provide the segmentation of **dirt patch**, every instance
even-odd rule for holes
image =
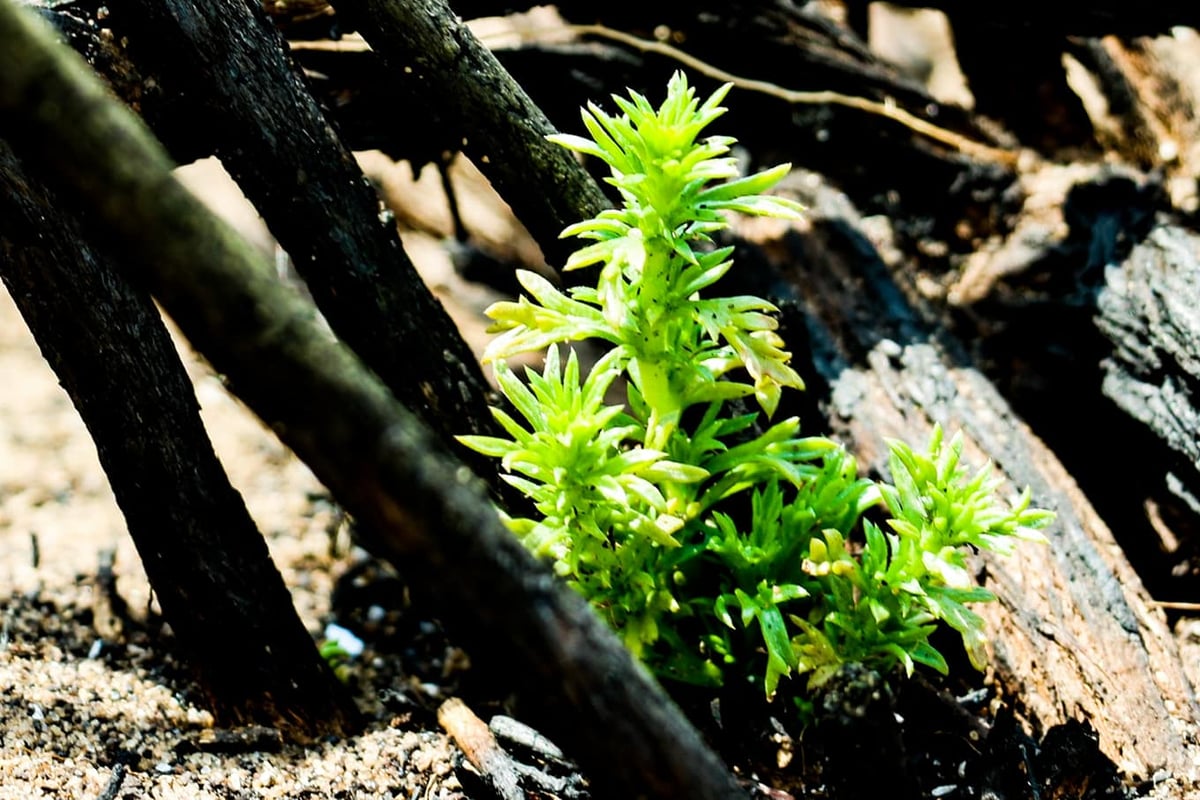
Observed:
[[[399,714],[377,702],[366,705],[373,721],[366,733],[350,741],[321,743],[309,748],[279,747],[277,752],[191,753],[213,724],[210,715],[198,706],[185,669],[172,658],[168,637],[155,630],[130,630],[117,642],[98,635],[94,611],[100,594],[94,582],[102,552],[113,551],[117,590],[137,620],[156,619],[149,586],[85,429],[5,294],[0,300],[0,371],[7,387],[0,398],[0,626],[0,798],[100,797],[107,787],[118,789],[105,797],[219,798],[462,797],[449,740],[423,717]],[[267,539],[305,624],[318,636],[328,613],[335,579],[356,561],[352,549],[332,558],[330,531],[337,530],[335,511],[318,482],[223,387],[202,362],[184,351],[215,447]]]

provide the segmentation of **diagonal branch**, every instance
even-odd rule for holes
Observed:
[[[203,427],[191,383],[149,294],[122,281],[114,264],[85,243],[78,221],[24,170],[6,143],[0,140],[0,275],[43,353],[86,424],[162,610],[197,673],[217,722],[226,725],[253,723],[276,726],[302,740],[343,733],[355,725],[356,713],[348,693],[326,668],[292,604],[292,598],[238,492],[230,483]]]
[[[570,224],[592,217],[610,205],[592,179],[571,154],[544,139],[557,130],[487,48],[483,46],[443,0],[338,0],[335,7],[352,28],[359,30],[388,67],[397,92],[412,98],[407,107],[421,112],[410,124],[439,126],[447,136],[444,140],[461,144],[462,149],[486,176],[541,245],[550,264],[563,263],[571,248],[558,242],[559,233]]]
[[[64,195],[87,209],[91,233],[128,254],[131,275],[146,285],[215,368],[230,376],[241,397],[301,456],[348,510],[355,514],[375,548],[406,569],[418,591],[440,602],[447,621],[467,640],[478,657],[509,675],[546,727],[587,770],[598,797],[743,798],[737,782],[671,702],[575,593],[556,581],[502,526],[479,485],[343,346],[330,340],[313,322],[310,307],[279,284],[228,227],[218,221],[171,176],[169,158],[132,115],[105,94],[83,63],[7,0],[0,2],[0,130],[30,167],[50,175]]]
[[[393,224],[351,154],[331,128],[284,49],[278,33],[266,15],[241,0],[130,0],[104,19],[130,41],[128,51],[135,66],[190,102],[173,106],[174,117],[154,117],[171,134],[194,137],[198,128],[260,213],[289,255],[331,328],[363,358],[404,405],[415,412],[447,441],[464,429],[489,429],[494,424],[485,403],[488,388],[474,357],[443,308],[426,287],[402,247]],[[469,463],[483,475],[494,475],[494,467],[473,458]]]

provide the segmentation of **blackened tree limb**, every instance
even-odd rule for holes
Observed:
[[[102,76],[114,93],[138,112],[179,163],[187,163],[214,155],[215,144],[206,125],[200,123],[204,116],[193,114],[191,96],[162,75],[153,71],[153,66],[135,60],[129,50],[129,33],[120,26],[126,15],[118,5],[105,19],[98,19],[100,4],[76,2],[52,4],[43,0],[22,0],[22,5],[27,5],[54,26],[63,40],[83,56],[97,73]]]
[[[241,0],[190,1],[128,0],[104,20],[128,38],[134,62],[191,100],[185,122],[176,118],[167,124],[168,133],[195,126],[203,129],[216,152],[288,253],[332,329],[369,364],[401,401],[448,441],[463,431],[488,430],[494,423],[486,406],[487,386],[474,357],[439,302],[428,291],[401,246],[396,230],[352,156],[335,135],[284,50],[278,33],[262,12]],[[494,475],[494,467],[478,457],[468,460],[482,475]]]
[[[149,294],[130,288],[109,262],[84,243],[79,225],[43,187],[28,178],[6,144],[0,140],[0,274],[47,359],[87,425],[151,584],[189,664],[194,668],[218,725],[260,724],[278,727],[291,737],[307,740],[350,732],[358,715],[348,694],[326,666],[293,607],[290,594],[238,492],[230,484],[204,430],[190,382]]]
[[[610,205],[594,181],[568,151],[544,139],[557,130],[518,84],[442,0],[339,0],[334,7],[371,45],[387,65],[398,92],[409,99],[410,125],[435,125],[447,133],[451,146],[463,150],[489,179],[541,246],[550,264],[561,265],[574,247],[557,239],[564,227],[592,217]]]
[[[360,523],[376,551],[386,554],[413,579],[413,590],[432,598],[480,660],[509,676],[532,707],[541,709],[543,726],[586,769],[599,797],[732,798],[744,796],[734,778],[660,689],[576,594],[559,582],[508,533],[492,509],[478,480],[447,454],[437,439],[370,374],[352,352],[324,334],[312,319],[311,307],[279,284],[228,227],[215,218],[172,177],[170,160],[133,116],[105,93],[82,62],[6,0],[0,4],[0,131],[30,168],[51,174],[64,200],[87,207],[90,233],[127,252],[130,273],[148,287],[214,367],[231,377],[239,394],[310,467]]]
[[[1119,263],[1106,270],[1105,284],[1098,296],[1096,324],[1113,347],[1110,355],[1103,363],[1103,392],[1123,410],[1151,430],[1174,455],[1149,469],[1162,472],[1169,491],[1178,496],[1194,515],[1200,512],[1200,400],[1200,259],[1200,236],[1170,224],[1160,224]],[[1198,584],[1194,568],[1185,571],[1186,585],[1174,587],[1178,597],[1192,596]],[[1189,543],[1193,561],[1200,561],[1200,543],[1193,538]]]

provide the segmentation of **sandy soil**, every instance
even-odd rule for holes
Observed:
[[[0,305],[0,527],[0,800],[35,798],[444,798],[466,797],[453,771],[458,757],[444,734],[424,716],[415,721],[363,698],[376,721],[361,738],[310,748],[226,755],[188,751],[212,724],[211,716],[192,702],[184,672],[148,635],[122,643],[105,642],[90,624],[100,553],[113,550],[118,591],[138,617],[152,604],[149,586],[85,429],[6,294]],[[305,624],[318,636],[327,617],[333,582],[357,557],[344,545],[338,558],[330,556],[335,511],[315,478],[222,387],[218,379],[183,345],[182,350],[216,450],[267,539]],[[219,180],[213,191],[219,205],[267,249],[271,246]],[[437,252],[426,243],[412,242],[414,248]]]

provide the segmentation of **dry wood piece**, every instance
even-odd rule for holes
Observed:
[[[574,764],[568,761],[559,748],[535,730],[511,717],[496,715],[486,724],[459,698],[450,698],[438,710],[438,722],[454,739],[489,789],[503,800],[523,800],[529,792],[535,797],[547,796],[567,800],[589,796],[586,786]]]
[[[175,748],[176,752],[182,754],[197,752],[228,754],[263,752],[279,752],[283,747],[283,737],[278,729],[271,727],[254,725],[227,729],[204,729],[192,738],[181,741]]]
[[[519,775],[512,759],[500,746],[486,723],[477,717],[474,713],[460,698],[449,698],[439,708],[437,714],[439,723],[452,737],[500,800],[525,800],[526,795],[520,787]]]

